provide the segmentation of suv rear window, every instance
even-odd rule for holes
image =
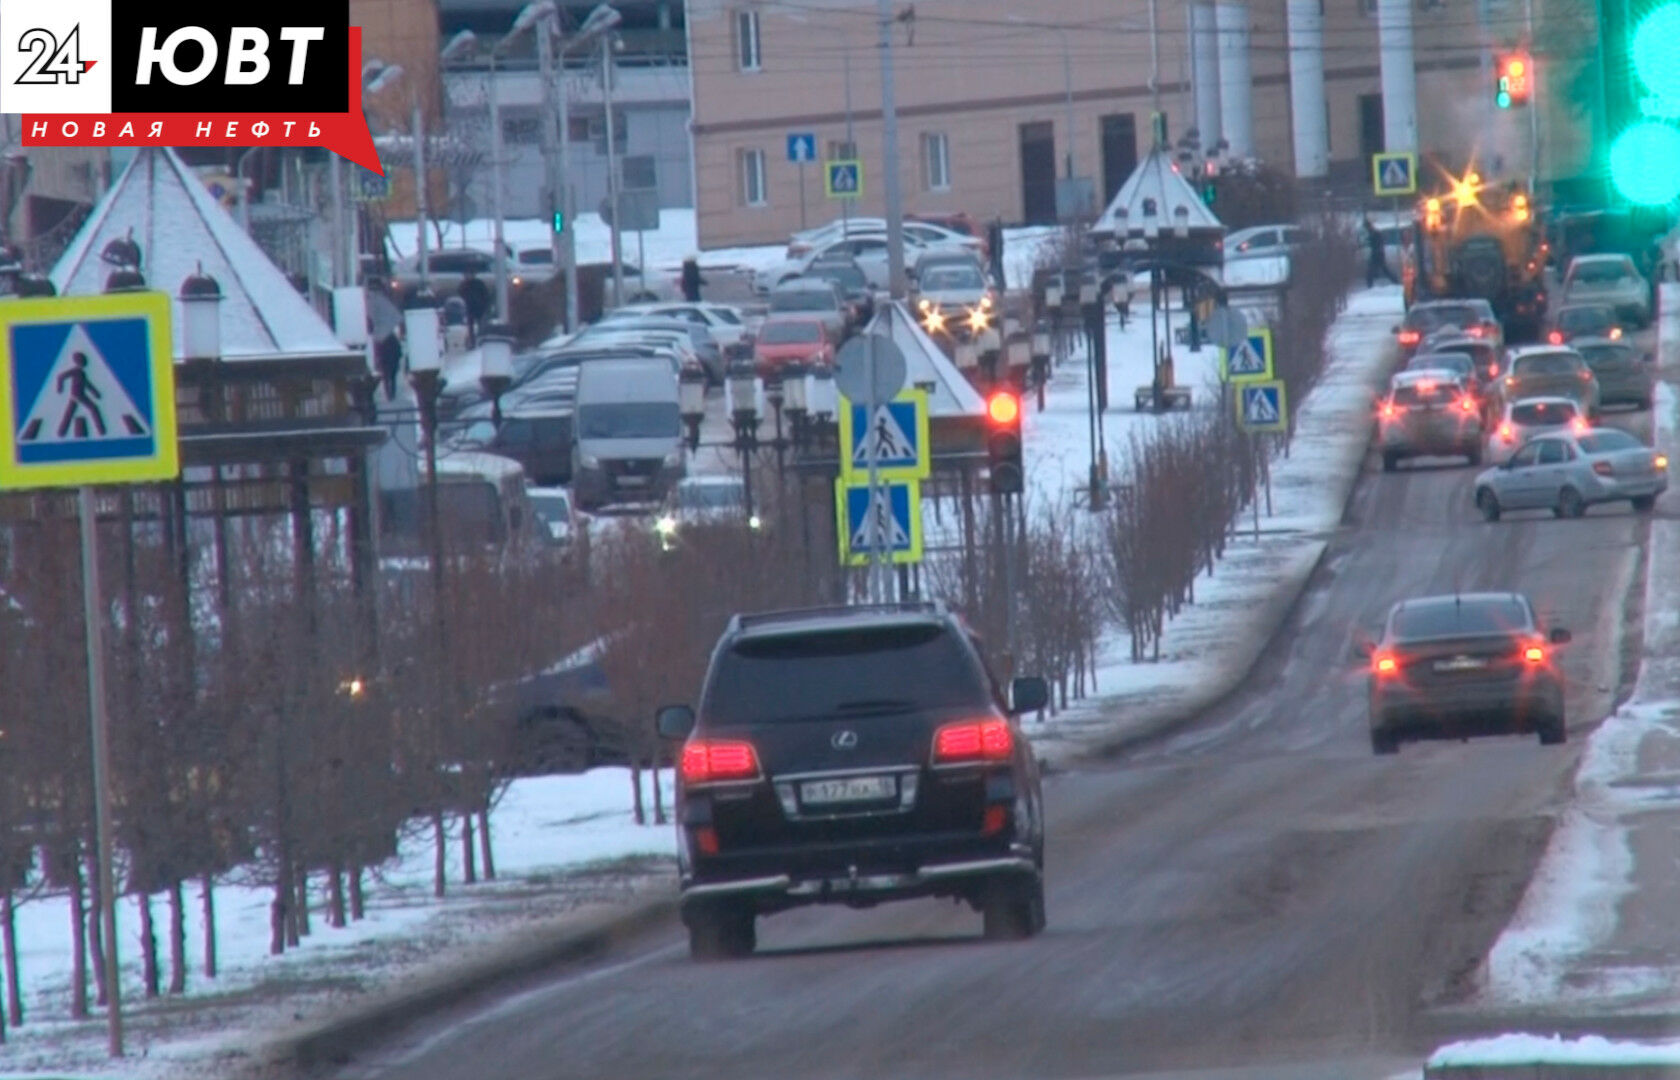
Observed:
[[[1455,304],[1426,307],[1415,307],[1406,317],[1406,322],[1410,328],[1426,332],[1430,332],[1445,326],[1467,327],[1480,321],[1480,315],[1474,307],[1466,304]]]
[[[1458,396],[1458,387],[1452,382],[1443,382],[1407,384],[1395,387],[1392,394],[1393,403],[1397,405],[1422,405],[1449,404]]]
[[[1569,354],[1547,354],[1538,356],[1524,357],[1517,359],[1513,366],[1513,373],[1520,376],[1539,375],[1556,375],[1571,374],[1578,370],[1578,362],[1574,356]]]
[[[1402,642],[1449,636],[1491,634],[1527,629],[1529,623],[1528,612],[1520,601],[1503,599],[1453,602],[1439,602],[1401,607],[1392,621],[1392,637]]]
[[[1510,415],[1512,422],[1523,425],[1565,424],[1576,417],[1576,408],[1572,402],[1524,402],[1513,405]]]
[[[1565,308],[1559,311],[1557,317],[1557,325],[1561,328],[1576,332],[1606,329],[1613,325],[1613,317],[1607,308],[1586,307],[1584,308]]]
[[[710,724],[729,725],[965,708],[985,710],[992,706],[987,678],[971,650],[942,625],[870,627],[741,639],[719,658],[711,674],[702,711]]]

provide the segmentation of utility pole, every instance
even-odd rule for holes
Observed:
[[[896,109],[892,48],[893,0],[878,0],[879,33],[880,38],[883,127],[883,185],[888,248],[889,292],[895,300],[905,295],[905,278],[902,210],[899,177],[898,127]]]
[[[495,51],[492,47],[489,58],[487,94],[491,139],[491,190],[495,260],[495,300],[498,319],[504,321],[509,319],[509,285],[505,257],[504,224],[505,212],[503,166],[503,148]]]
[[[426,163],[424,150],[425,134],[423,104],[419,93],[415,91],[413,109],[413,131],[417,237],[418,273],[422,290],[428,285],[429,273],[428,240],[426,233],[428,222]]]
[[[611,250],[613,263],[614,307],[623,304],[623,272],[620,216],[621,204],[618,177],[618,158],[616,150],[616,131],[613,96],[613,35],[605,32],[601,37],[601,71],[607,147],[607,176],[609,204],[611,208]]]
[[[1531,195],[1537,191],[1540,166],[1540,105],[1538,91],[1541,83],[1534,68],[1538,52],[1535,39],[1535,21],[1533,0],[1525,0],[1525,20],[1528,56],[1530,67],[1528,74],[1530,94],[1526,106],[1529,116],[1531,151],[1529,178],[1529,188]]]
[[[855,142],[850,55],[849,44],[843,54],[844,66],[846,133],[847,153],[853,157],[857,155]],[[851,200],[842,198],[841,204],[843,228],[842,236],[849,236],[849,212]]]
[[[544,19],[536,31],[539,69],[544,107],[539,128],[539,137],[544,164],[545,187],[548,193],[551,214],[557,210],[562,216],[564,228],[560,233],[551,232],[551,261],[558,271],[564,275],[566,296],[564,324],[568,331],[576,329],[577,293],[575,268],[570,260],[567,242],[574,226],[563,183],[566,125],[564,88],[557,85],[556,68],[558,28],[556,14]],[[558,117],[559,131],[557,135],[554,129]]]
[[[334,235],[332,245],[332,285],[336,287],[354,283],[353,259],[347,266],[345,258],[346,253],[345,238],[350,231],[347,226],[347,195],[342,157],[333,152],[329,157],[329,171],[328,182],[332,190],[333,220]]]
[[[1066,176],[1070,181],[1075,175],[1075,136],[1074,103],[1069,42],[1065,28],[1057,28],[1062,42],[1062,52],[1066,105],[1066,137],[1067,141],[1066,162]]]

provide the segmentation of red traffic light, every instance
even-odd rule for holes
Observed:
[[[998,391],[990,397],[987,404],[988,415],[993,422],[1000,425],[1010,425],[1018,420],[1020,413],[1019,397],[1009,391]]]

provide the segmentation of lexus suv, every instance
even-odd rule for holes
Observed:
[[[1388,614],[1381,639],[1367,646],[1370,657],[1369,728],[1373,751],[1380,755],[1397,753],[1402,741],[1433,738],[1466,739],[1473,735],[1534,734],[1544,746],[1566,741],[1565,688],[1552,651],[1572,638],[1566,629],[1543,630],[1528,597],[1517,593],[1478,593],[1417,598],[1396,603]]]
[[[681,741],[676,800],[682,916],[697,960],[742,956],[756,948],[756,917],[810,904],[842,904],[861,909],[886,901],[929,896],[957,898],[981,912],[986,938],[1026,938],[1043,929],[1043,810],[1038,766],[1016,717],[1045,707],[1048,689],[1041,678],[1016,678],[1005,695],[986,667],[979,641],[960,619],[937,603],[908,603],[785,611],[733,617],[714,650],[697,709],[668,705],[656,718],[661,737]]]

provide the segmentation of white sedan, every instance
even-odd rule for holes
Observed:
[[[1668,457],[1617,428],[1590,428],[1583,432],[1565,429],[1530,440],[1504,463],[1484,471],[1476,478],[1474,503],[1487,521],[1497,521],[1504,512],[1525,509],[1550,509],[1557,518],[1581,517],[1590,505],[1627,500],[1636,512],[1649,513],[1667,486]]]
[[[1571,398],[1553,396],[1523,398],[1506,404],[1488,440],[1485,459],[1494,463],[1503,463],[1530,440],[1540,435],[1569,430],[1586,431],[1590,425],[1581,413],[1579,403]]]

